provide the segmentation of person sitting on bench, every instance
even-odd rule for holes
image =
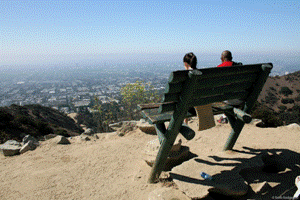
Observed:
[[[197,57],[193,54],[195,53],[189,52],[191,53],[187,53],[184,57],[183,60],[185,69],[188,70],[192,70],[197,69]],[[193,108],[189,108],[188,112],[193,113],[191,114],[196,115],[196,112],[195,108],[191,107]],[[185,124],[188,124],[188,119],[187,117],[184,121]]]
[[[242,65],[242,63],[237,63],[232,61],[232,53],[228,50],[226,50],[222,52],[221,56],[220,60],[221,58],[222,63],[217,66],[218,67],[229,67],[237,65]],[[234,99],[230,100],[227,100],[223,102],[227,104],[228,104],[235,107],[242,108],[243,106],[244,101],[239,99]],[[218,121],[220,123],[224,120],[225,123],[228,123],[228,121],[224,113]]]
[[[221,61],[223,62],[216,67],[227,67],[239,65],[243,65],[241,64],[243,63],[237,62],[232,61],[232,53],[228,50],[224,50],[226,51],[223,51],[221,55]]]

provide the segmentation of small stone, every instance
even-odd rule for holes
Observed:
[[[84,132],[84,134],[89,135],[93,135],[94,133],[93,129],[89,128],[87,128]]]
[[[96,134],[94,134],[94,138],[97,139],[99,139],[99,136]]]
[[[62,136],[55,136],[57,137],[53,138],[53,141],[57,144],[72,144],[70,142],[66,137]]]
[[[127,134],[127,133],[136,129],[136,121],[124,121],[122,124],[122,125],[117,131],[118,136],[123,136]]]
[[[22,143],[25,144],[30,141],[32,141],[34,144],[39,145],[39,141],[37,139],[30,135],[27,135],[23,138]]]
[[[21,143],[14,140],[10,140],[6,141],[3,145],[11,145],[20,147],[21,145]]]
[[[149,123],[142,119],[137,123],[137,127],[142,131],[148,134],[155,135],[157,134],[155,128],[156,127],[152,124],[149,124]]]
[[[109,124],[109,127],[116,131],[122,126],[123,122],[116,122],[118,123]]]
[[[4,156],[11,156],[19,154],[19,152],[21,148],[21,144],[18,142],[14,140],[9,140],[4,143],[5,144],[0,145],[0,149]]]
[[[287,128],[291,129],[300,130],[300,126],[296,123],[291,124],[287,125]]]
[[[92,139],[88,138],[90,137],[84,134],[81,134],[80,136],[81,140],[86,141],[90,141]]]
[[[34,150],[37,146],[32,142],[34,141],[29,140],[31,141],[29,141],[24,145],[22,146],[20,150],[20,154],[27,152],[29,150]]]
[[[11,145],[12,146],[7,146],[7,147],[2,149],[2,152],[4,156],[11,156],[18,155],[21,148],[22,147],[19,147]]]
[[[252,122],[251,120],[250,124],[257,125],[257,124],[262,122],[262,120],[260,119],[252,119]]]

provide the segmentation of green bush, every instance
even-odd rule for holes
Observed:
[[[0,108],[0,121],[4,122],[3,121],[9,122],[7,121],[11,121],[15,118],[13,116],[4,109],[2,108]]]
[[[268,92],[265,98],[265,102],[269,104],[274,105],[279,99],[275,96],[277,95],[272,94],[274,93]]]
[[[266,127],[274,127],[281,126],[283,125],[283,121],[277,116],[276,117],[276,113],[267,107],[263,105],[259,106],[252,112],[252,118],[261,119],[263,123],[264,123]]]
[[[288,108],[286,106],[282,105],[278,107],[280,110],[280,111],[284,111]]]
[[[35,122],[35,126],[40,133],[44,135],[50,134],[54,132],[53,131],[48,125],[48,123],[46,123],[40,120],[36,120]]]
[[[9,125],[12,120],[14,119],[13,115],[12,115],[5,110],[1,108],[0,109],[0,129],[4,128]]]
[[[272,87],[270,87],[270,91],[271,90],[275,92],[277,92],[276,88]]]
[[[61,128],[57,129],[54,131],[54,134],[63,136],[68,137],[70,136],[66,130]]]
[[[294,103],[294,100],[290,98],[284,98],[286,99],[282,99],[281,102],[284,104],[290,104]]]
[[[279,93],[285,95],[283,96],[287,96],[293,94],[293,91],[288,88],[289,87],[283,86],[285,87],[281,87],[281,91],[280,89]]]

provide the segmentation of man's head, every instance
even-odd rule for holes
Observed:
[[[228,61],[232,61],[232,55],[230,51],[226,50],[222,52],[221,57],[222,62]]]

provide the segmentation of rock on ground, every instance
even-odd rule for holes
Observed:
[[[93,135],[95,133],[93,129],[89,128],[87,128],[84,132],[85,135]]]
[[[58,135],[60,136],[56,136],[56,137],[52,139],[52,143],[53,142],[57,144],[72,144],[70,142],[66,137],[62,136]]]
[[[22,146],[20,150],[20,154],[27,152],[27,151],[36,149],[37,145],[31,140],[30,139],[27,143]]]
[[[157,134],[155,128],[156,127],[152,124],[150,124],[143,119],[141,119],[141,120],[137,122],[137,127],[142,131],[148,134],[155,135]]]
[[[19,154],[19,152],[21,148],[21,143],[18,142],[14,140],[9,140],[4,143],[5,144],[0,145],[0,149],[4,156],[13,156]]]

